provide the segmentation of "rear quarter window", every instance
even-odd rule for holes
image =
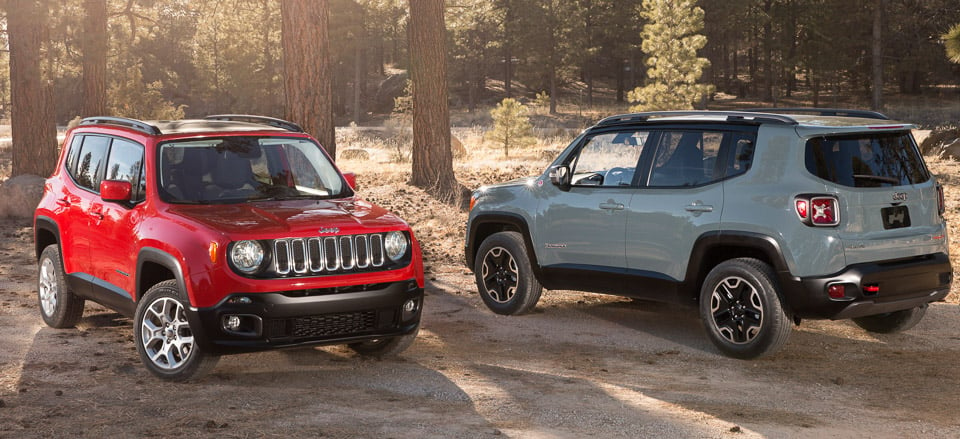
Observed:
[[[78,185],[94,192],[99,192],[99,187],[106,156],[110,143],[110,138],[106,137],[88,135],[84,136],[78,157],[75,164],[76,168],[71,173]]]
[[[879,134],[867,133],[852,135],[818,137],[807,140],[805,156],[806,169],[816,177],[841,185],[851,187],[880,187],[901,186],[922,183],[930,179],[930,175],[914,142],[909,133],[885,133]]]

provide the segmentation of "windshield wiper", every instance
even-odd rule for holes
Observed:
[[[274,201],[297,200],[304,200],[323,199],[330,198],[327,196],[314,195],[306,194],[301,194],[297,195],[279,195],[275,196],[253,197],[244,200],[248,202],[265,201]]]
[[[900,185],[900,180],[895,178],[889,177],[872,175],[868,174],[855,174],[852,176],[856,179],[878,181],[891,184],[892,185]]]

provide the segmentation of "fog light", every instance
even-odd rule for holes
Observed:
[[[406,301],[403,307],[403,311],[407,313],[412,313],[416,308],[416,301],[415,301],[411,299],[411,300]]]
[[[236,297],[229,298],[228,303],[235,304],[248,304],[252,303],[252,299],[248,297],[244,296],[236,296]]]
[[[224,329],[231,331],[235,331],[239,330],[241,324],[241,320],[239,316],[234,315],[230,315],[225,318],[223,323]]]
[[[829,286],[827,290],[829,297],[836,299],[843,299],[846,295],[845,290],[845,286],[842,284],[835,284]]]

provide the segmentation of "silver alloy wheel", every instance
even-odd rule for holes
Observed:
[[[175,369],[186,363],[189,359],[194,347],[194,338],[185,315],[183,305],[178,301],[168,297],[163,297],[150,304],[141,321],[141,342],[151,362],[159,368],[167,370]]]
[[[42,311],[47,316],[53,316],[57,309],[58,302],[59,282],[55,265],[51,259],[45,258],[42,262],[40,268],[38,290]]]
[[[730,276],[717,283],[712,293],[710,305],[713,323],[720,335],[733,344],[746,344],[755,339],[761,330],[763,322],[763,307],[761,295],[751,283],[739,276]]]
[[[484,288],[491,299],[499,303],[507,303],[514,297],[519,283],[519,276],[517,264],[515,260],[508,250],[502,247],[495,247],[489,250],[484,257],[481,276],[483,280]]]

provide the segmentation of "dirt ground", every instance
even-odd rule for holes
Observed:
[[[461,265],[463,212],[442,215],[443,207],[404,183],[404,175],[362,171],[360,183],[362,195],[395,210],[411,222],[424,245],[427,262],[427,295],[420,337],[398,360],[364,360],[342,347],[309,348],[223,357],[213,373],[191,383],[169,384],[152,377],[140,363],[133,344],[131,321],[91,303],[77,328],[58,330],[44,326],[37,307],[32,231],[28,220],[0,220],[0,438],[87,437],[208,437],[453,438],[494,437],[549,438],[607,437],[802,438],[960,437],[960,371],[960,314],[956,292],[945,303],[933,304],[920,325],[903,334],[873,336],[846,321],[806,321],[795,329],[783,351],[769,358],[749,362],[725,358],[711,346],[693,310],[584,293],[547,291],[533,315],[506,318],[487,311],[474,290],[472,274]],[[946,179],[950,218],[960,215],[960,189],[948,175],[960,175],[957,163],[934,163],[931,167]],[[468,186],[503,177],[457,169]],[[519,168],[500,171],[505,174],[529,171]]]

